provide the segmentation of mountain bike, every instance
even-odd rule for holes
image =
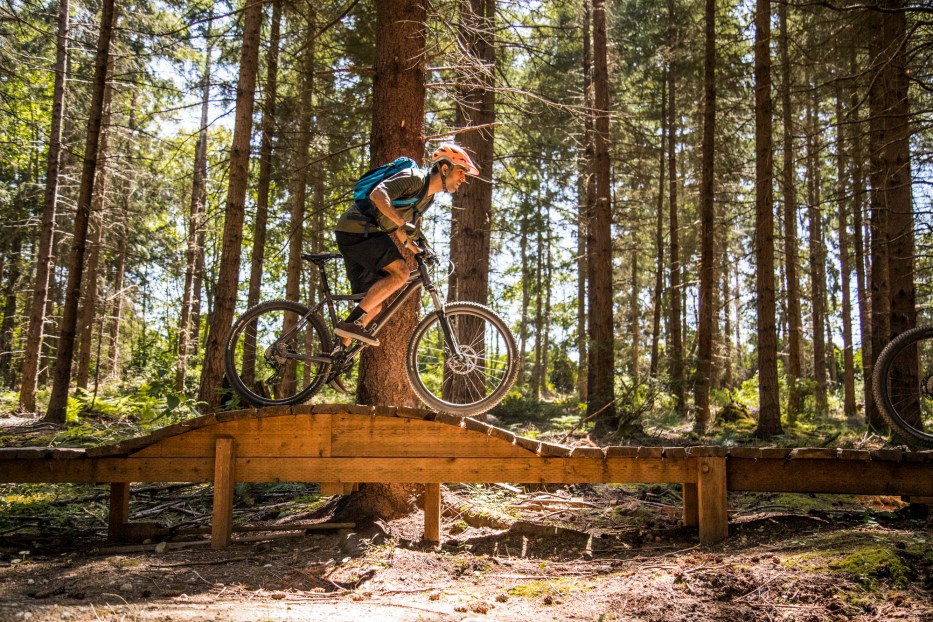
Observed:
[[[414,256],[418,266],[410,272],[407,282],[395,297],[369,325],[372,335],[378,335],[402,306],[423,288],[429,294],[433,309],[419,321],[410,338],[404,363],[411,388],[428,408],[447,413],[468,416],[487,412],[504,398],[514,383],[518,372],[518,354],[514,337],[503,319],[486,306],[471,302],[444,303],[431,277],[431,268],[439,264],[437,256],[421,240],[417,243],[424,251]],[[319,274],[321,301],[310,307],[299,302],[279,299],[260,303],[248,310],[236,320],[227,341],[225,353],[225,370],[231,385],[242,398],[253,406],[290,405],[303,403],[320,391],[325,384],[350,371],[355,360],[367,345],[356,341],[345,347],[332,331],[338,321],[336,302],[357,302],[366,294],[336,295],[331,291],[326,268],[328,263],[343,258],[338,253],[302,254],[303,259],[315,265]]]
[[[922,326],[907,331],[899,335],[886,346],[876,360],[872,376],[872,387],[874,398],[880,412],[895,432],[899,433],[910,445],[917,447],[933,447],[933,326]]]

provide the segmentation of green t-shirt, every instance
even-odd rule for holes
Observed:
[[[382,181],[375,187],[384,189],[390,200],[414,198],[421,192],[428,180],[429,172],[418,168],[408,168]],[[376,216],[376,226],[353,204],[341,216],[336,227],[336,231],[357,234],[363,234],[377,230],[389,233],[394,232],[398,227],[377,208],[373,206]],[[434,195],[426,194],[416,204],[404,206],[394,206],[399,215],[407,222],[413,222],[425,212],[433,202]]]

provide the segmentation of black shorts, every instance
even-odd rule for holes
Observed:
[[[374,283],[384,277],[383,268],[402,257],[394,241],[386,232],[373,232],[367,237],[361,234],[356,234],[337,231],[335,235],[338,247],[344,258],[347,272],[351,284],[352,294],[366,293]]]

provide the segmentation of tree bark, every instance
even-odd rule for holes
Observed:
[[[202,74],[200,124],[195,152],[187,237],[185,278],[178,334],[178,360],[176,368],[175,389],[177,393],[184,393],[188,359],[192,338],[197,339],[197,325],[194,321],[193,309],[195,293],[195,284],[199,257],[203,261],[204,247],[199,242],[203,237],[206,209],[207,158],[208,138],[208,117],[210,102],[212,56],[213,52],[213,40],[211,36],[211,19],[213,19],[213,7],[209,12],[209,19],[205,34],[205,45],[204,68]]]
[[[590,265],[589,310],[589,371],[587,413],[591,416],[596,414],[596,429],[604,433],[615,430],[617,423],[615,407],[614,382],[613,296],[612,287],[612,247],[611,240],[612,214],[610,172],[610,145],[609,90],[606,0],[593,0],[594,104],[595,120],[594,143],[594,169],[596,181],[596,197],[588,257]]]
[[[772,111],[770,42],[771,38],[770,25],[771,12],[769,0],[757,0],[755,15],[754,73],[755,77],[756,225],[755,240],[758,347],[759,398],[759,419],[756,436],[768,438],[781,432],[777,369],[777,354],[775,308],[773,186]]]
[[[272,170],[272,162],[276,124],[275,120],[278,92],[278,72],[282,6],[281,0],[273,0],[272,9],[269,49],[266,61],[266,82],[264,95],[257,189],[256,210],[253,228],[253,241],[251,253],[251,267],[247,298],[247,310],[259,303],[264,264]],[[251,330],[245,331],[244,344],[243,381],[248,387],[253,385],[255,373],[255,321]]]
[[[910,156],[910,130],[909,81],[906,56],[909,50],[904,0],[880,0],[877,6],[883,11],[873,13],[875,24],[872,37],[876,39],[874,64],[877,70],[869,100],[875,128],[872,139],[873,158],[877,163],[877,180],[880,190],[880,209],[886,212],[887,302],[889,325],[882,336],[892,338],[916,326],[914,271],[914,242]],[[895,391],[916,391],[919,386],[919,374],[917,357],[901,357],[896,363],[891,378]],[[909,422],[920,426],[920,408],[904,409],[915,416]],[[881,345],[880,340],[873,340],[873,351],[875,344]]]
[[[668,65],[668,159],[669,195],[670,295],[670,356],[670,375],[671,389],[675,398],[675,409],[683,417],[686,412],[686,381],[684,361],[682,322],[683,316],[679,230],[677,155],[676,65],[673,56]],[[677,49],[676,28],[675,0],[668,0],[668,45],[672,51]]]
[[[29,325],[26,335],[23,370],[20,390],[19,409],[28,412],[34,412],[40,358],[44,339],[45,309],[48,298],[50,277],[55,269],[52,251],[52,240],[56,216],[60,170],[64,103],[67,76],[66,65],[68,52],[69,0],[60,0],[59,5],[54,88],[51,125],[47,158],[45,192],[39,233],[33,294],[30,302]]]
[[[97,157],[103,113],[104,95],[111,39],[116,19],[114,0],[102,0],[101,21],[95,59],[95,69],[79,196],[75,216],[67,288],[55,365],[53,385],[48,411],[44,420],[58,424],[65,424],[67,400],[70,385],[74,352],[77,317],[87,240],[88,225],[94,188],[94,180],[97,167]]]
[[[818,114],[816,96],[814,91],[813,99],[807,107],[808,132],[807,139],[807,168],[809,235],[809,253],[811,312],[813,348],[813,373],[815,380],[815,413],[821,416],[827,415],[827,366],[825,328],[826,305],[824,248],[821,203],[820,180],[820,159],[817,146],[819,139],[815,116]]]
[[[589,355],[588,301],[589,293],[588,284],[591,279],[591,267],[589,261],[589,253],[593,207],[595,199],[595,178],[593,172],[593,112],[591,26],[592,19],[591,0],[583,0],[583,96],[584,114],[583,157],[581,163],[581,179],[579,185],[578,260],[578,353],[579,357],[578,370],[578,391],[581,402],[588,401],[589,377]]]
[[[5,385],[12,385],[14,373],[13,360],[13,334],[16,326],[17,296],[22,270],[21,256],[22,242],[22,235],[20,231],[14,231],[10,243],[9,253],[5,261],[6,275],[6,286],[4,290],[4,300],[3,319],[0,325],[0,377]]]
[[[98,294],[98,271],[105,230],[104,212],[107,207],[107,196],[110,184],[109,162],[112,136],[112,112],[114,60],[111,55],[108,66],[108,82],[105,87],[104,100],[104,111],[98,155],[98,164],[89,227],[92,234],[82,279],[83,289],[79,309],[77,332],[77,367],[75,377],[76,387],[88,391],[90,365],[93,343],[93,326],[96,314]]]
[[[427,9],[423,0],[376,0],[375,48],[375,70],[373,80],[373,116],[370,157],[372,166],[380,165],[402,155],[420,160],[424,150],[425,54]],[[395,313],[391,323],[380,335],[381,347],[364,349],[361,357],[357,399],[360,404],[416,406],[417,398],[410,389],[404,367],[399,361],[404,360],[408,339],[416,324],[419,302],[417,298],[413,298]],[[359,516],[389,519],[412,512],[417,495],[413,486],[398,484],[373,484],[365,486],[359,495],[353,495],[348,501],[347,511]],[[398,245],[403,257],[413,266],[413,257],[410,251]]]
[[[236,300],[242,242],[245,201],[248,181],[250,148],[260,35],[262,19],[262,3],[247,0],[244,11],[243,42],[241,50],[237,91],[235,120],[231,150],[228,188],[226,201],[220,267],[214,295],[214,306],[211,313],[198,399],[206,404],[206,412],[216,411],[219,402],[224,366],[223,362],[225,342],[232,323]]]
[[[778,2],[780,30],[780,53],[782,84],[781,92],[783,139],[783,210],[787,321],[788,348],[787,367],[785,377],[788,388],[787,415],[788,424],[794,425],[801,409],[802,347],[803,337],[798,270],[797,203],[793,113],[791,95],[793,85],[791,76],[788,23],[788,5],[784,2]]]
[[[492,185],[494,150],[494,130],[490,129],[464,133],[459,139],[460,145],[471,154],[481,174],[464,184],[454,196],[451,222],[450,255],[454,268],[449,278],[448,300],[471,301],[487,304],[488,300],[490,241],[492,222]],[[461,128],[495,123],[495,31],[495,0],[460,0],[460,21],[458,30],[461,49],[468,55],[459,63],[469,68],[461,80],[469,86],[458,91],[456,125]]]
[[[660,130],[658,203],[657,203],[655,236],[656,264],[654,292],[652,302],[653,309],[651,351],[650,355],[649,374],[650,378],[658,378],[659,347],[661,328],[661,317],[663,302],[664,244],[663,225],[664,218],[665,170],[665,145],[667,126],[667,105],[666,96],[667,76],[663,75],[661,81],[661,106],[659,120]]]
[[[712,367],[712,347],[714,324],[715,250],[714,169],[716,97],[715,72],[716,59],[715,0],[706,0],[706,17],[703,124],[700,197],[700,239],[701,251],[699,278],[698,355],[694,395],[696,411],[695,432],[704,433],[711,419],[709,396]]]
[[[424,126],[426,18],[426,7],[422,0],[376,0],[376,58],[373,85],[373,117],[370,158],[373,168],[402,155],[421,160],[424,148]],[[404,360],[408,339],[417,322],[418,300],[413,297],[396,315],[380,336],[381,347],[364,349],[361,359],[357,398],[361,404],[415,406],[418,400],[409,387],[404,366],[398,365],[398,361]],[[399,245],[401,254],[414,266],[412,254]]]
[[[302,258],[304,239],[304,220],[307,198],[309,150],[311,142],[313,105],[315,55],[315,9],[309,2],[304,8],[306,33],[303,48],[299,101],[297,112],[297,132],[293,156],[291,184],[289,236],[288,237],[288,257],[285,295],[288,300],[300,300],[302,269]],[[290,365],[283,380],[287,394],[294,391],[292,383],[296,382],[294,365]],[[288,313],[285,317],[284,330],[289,331],[298,321],[297,314]]]
[[[848,420],[854,421],[856,417],[856,408],[854,374],[854,359],[851,309],[851,262],[848,225],[848,208],[846,176],[848,157],[844,128],[846,116],[844,112],[842,86],[837,82],[836,87],[836,129],[837,193],[838,231],[842,288],[841,301],[843,352],[843,377],[844,389],[843,412]]]

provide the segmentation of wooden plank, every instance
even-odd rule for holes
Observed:
[[[697,483],[683,483],[682,488],[683,512],[683,526],[694,527],[699,525],[699,507],[697,487]]]
[[[322,482],[334,481],[398,483],[486,482],[569,483],[599,482],[616,483],[669,483],[696,482],[695,462],[658,459],[617,459],[540,457],[531,456],[526,458],[350,458],[339,457],[317,459],[303,458],[254,458],[237,460],[237,476],[239,481],[264,482]]]
[[[667,459],[674,460],[681,460],[687,458],[686,448],[682,447],[665,447],[662,452],[662,456]]]
[[[108,517],[108,539],[113,540],[121,539],[121,534],[125,532],[125,527],[129,522],[129,512],[130,486],[129,482],[118,482],[110,484],[110,493]]]
[[[4,464],[0,472],[0,482],[19,483],[66,483],[153,482],[211,482],[213,478],[213,457],[205,458],[144,458],[118,457],[63,461],[14,461]]]
[[[726,539],[728,535],[727,488],[727,478],[726,459],[721,457],[707,457],[697,461],[698,476],[697,483],[699,534],[701,544],[706,545],[714,544]]]
[[[469,430],[463,427],[403,417],[362,417],[355,415],[333,415],[331,456],[380,457],[494,457],[527,456],[527,452],[494,436]]]
[[[643,446],[638,448],[637,456],[639,459],[648,458],[661,458],[664,454],[664,447],[651,447]],[[684,452],[684,456],[686,456],[686,452]]]
[[[233,495],[235,478],[235,443],[233,438],[227,437],[218,437],[216,441],[215,470],[213,492],[213,507],[212,518],[211,547],[215,549],[227,547],[231,543],[232,525]]]
[[[323,457],[329,455],[331,440],[331,415],[295,415],[288,414],[271,417],[252,418],[228,421],[167,438],[134,453],[132,457],[201,457],[214,456],[214,439],[219,436],[229,436],[237,439],[237,454],[241,457],[286,455]]]
[[[441,505],[441,500],[440,483],[428,483],[424,485],[424,534],[423,539],[428,542],[436,543],[440,541]]]
[[[321,496],[333,496],[346,494],[344,488],[344,484],[340,482],[320,482],[320,492]]]
[[[822,459],[831,460],[837,458],[837,452],[835,448],[795,448],[789,454],[788,459]]]
[[[923,463],[889,462],[857,460],[751,460],[730,458],[727,466],[729,489],[758,492],[801,492],[909,496],[933,496],[933,465]]]
[[[347,495],[351,494],[354,491],[357,484],[350,482],[344,482],[342,485],[342,494]]]
[[[870,452],[867,450],[845,449],[840,448],[836,450],[837,452],[837,458],[841,460],[853,460],[857,461],[862,460],[866,461],[870,459]]]
[[[428,482],[491,482],[510,481],[534,483],[679,483],[696,481],[694,462],[689,460],[610,458],[569,458],[536,456],[523,451],[523,457],[433,458],[374,458],[236,457],[237,480],[255,482],[374,482],[397,483]],[[0,473],[0,481],[13,483],[56,482],[89,483],[124,482],[211,482],[214,474],[214,458],[147,458],[129,457],[67,461],[9,462]]]

